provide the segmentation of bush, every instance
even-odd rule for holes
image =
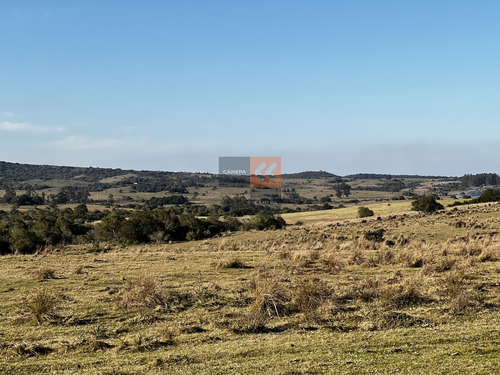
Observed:
[[[424,196],[420,197],[416,200],[412,202],[412,209],[416,211],[419,211],[427,213],[431,213],[440,210],[444,209],[444,206],[438,202],[437,202],[435,197],[433,196]]]
[[[478,198],[462,201],[456,201],[449,205],[447,206],[449,207],[453,207],[461,205],[480,203],[495,202],[500,202],[500,190],[492,189],[486,189]]]
[[[267,213],[261,211],[252,221],[252,227],[258,230],[271,229],[275,230],[276,229],[281,229],[285,227],[286,223],[284,219],[280,217],[275,217],[274,215]]]
[[[368,240],[378,242],[383,242],[384,238],[383,235],[384,237],[385,230],[381,228],[379,229],[365,232],[364,237]]]
[[[358,212],[358,214],[359,218],[370,217],[370,216],[374,216],[374,212],[370,209],[367,207],[359,207]]]
[[[40,244],[37,236],[32,232],[26,229],[22,228],[17,228],[12,232],[11,239],[11,245],[15,252],[22,254],[30,254],[35,252]]]
[[[492,202],[496,202],[500,201],[500,190],[491,189],[487,189],[482,193],[480,197],[473,199],[471,203],[479,203]]]

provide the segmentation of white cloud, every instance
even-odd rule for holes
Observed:
[[[47,126],[35,125],[23,123],[11,122],[6,121],[0,123],[0,131],[23,132],[61,132],[67,129],[63,126]]]
[[[47,144],[50,146],[56,147],[67,150],[77,150],[100,149],[107,149],[115,147],[123,143],[120,140],[111,138],[105,139],[92,139],[87,137],[81,136],[70,136],[61,140],[49,143]]]

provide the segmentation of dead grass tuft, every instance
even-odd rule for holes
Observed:
[[[299,281],[293,294],[293,298],[289,306],[289,310],[301,313],[306,321],[319,321],[321,313],[331,313],[335,308],[336,297],[332,288],[325,282],[317,278],[307,278]]]
[[[250,266],[246,265],[243,261],[238,258],[231,258],[227,260],[222,260],[218,263],[216,267],[220,269],[220,268],[225,269],[232,269],[230,268],[237,269],[246,269],[251,268]]]
[[[21,343],[10,348],[7,352],[9,355],[23,357],[38,357],[52,353],[54,349],[47,346],[36,343],[29,344],[27,343]]]
[[[391,307],[400,308],[421,305],[433,301],[421,291],[422,285],[418,280],[414,279],[412,280],[406,280],[401,283],[397,284],[388,285],[383,288],[381,292],[381,299],[383,303]]]
[[[118,294],[116,301],[117,306],[121,308],[128,309],[136,307],[154,308],[158,306],[163,307],[166,303],[166,295],[161,289],[157,281],[149,277],[144,277],[135,281],[129,282],[127,286],[122,289]]]
[[[352,265],[360,265],[364,263],[365,261],[362,250],[356,249],[355,250],[351,252],[347,259],[347,264]]]
[[[56,320],[58,318],[57,311],[60,299],[60,298],[53,293],[46,290],[41,290],[41,291],[32,293],[26,297],[25,301],[25,305],[31,318],[40,324],[44,322]]]
[[[43,280],[54,279],[56,278],[55,271],[56,270],[48,267],[44,267],[36,271],[36,274],[39,280]]]

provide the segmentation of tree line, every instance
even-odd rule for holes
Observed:
[[[88,203],[90,194],[88,187],[81,187],[65,186],[60,189],[58,193],[47,195],[43,192],[39,196],[33,186],[28,185],[24,194],[18,195],[12,184],[4,184],[4,195],[0,202],[11,204],[15,207],[24,206],[36,206],[54,203],[53,204],[83,203],[82,204]]]
[[[285,227],[285,221],[281,218],[262,211],[250,219],[243,221],[229,215],[222,217],[215,214],[206,218],[197,217],[194,212],[177,208],[131,211],[124,210],[102,211],[89,211],[86,205],[80,204],[73,209],[69,208],[61,210],[57,208],[35,209],[24,212],[16,210],[10,212],[0,211],[0,254],[16,253],[21,254],[30,254],[49,246],[64,244],[98,244],[102,242],[107,242],[128,244],[143,243],[162,243],[176,241],[196,240],[213,237],[227,231],[250,230],[279,229]]]
[[[480,174],[467,174],[461,177],[461,183],[463,187],[472,187],[491,186],[495,186],[500,185],[500,176],[495,173],[482,173]]]

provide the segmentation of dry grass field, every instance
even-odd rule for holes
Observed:
[[[375,216],[364,221],[355,218],[355,208],[284,215],[288,222],[305,222],[279,231],[237,233],[210,240],[177,244],[124,247],[102,246],[98,253],[94,248],[74,247],[56,249],[35,255],[0,256],[0,374],[52,373],[57,374],[258,374],[491,374],[500,372],[500,204],[463,206],[430,215],[408,212],[409,202],[373,205]]]
[[[356,219],[358,216],[358,211],[359,205],[354,205],[348,207],[330,210],[312,211],[289,213],[283,214],[282,217],[290,224],[294,224],[298,222],[309,223],[323,221],[333,221],[351,219]],[[363,204],[373,210],[376,217],[379,216],[384,217],[407,212],[411,210],[411,201],[395,201],[389,203],[385,202],[383,203]],[[444,200],[438,201],[445,206],[456,201],[452,199],[448,199]]]

